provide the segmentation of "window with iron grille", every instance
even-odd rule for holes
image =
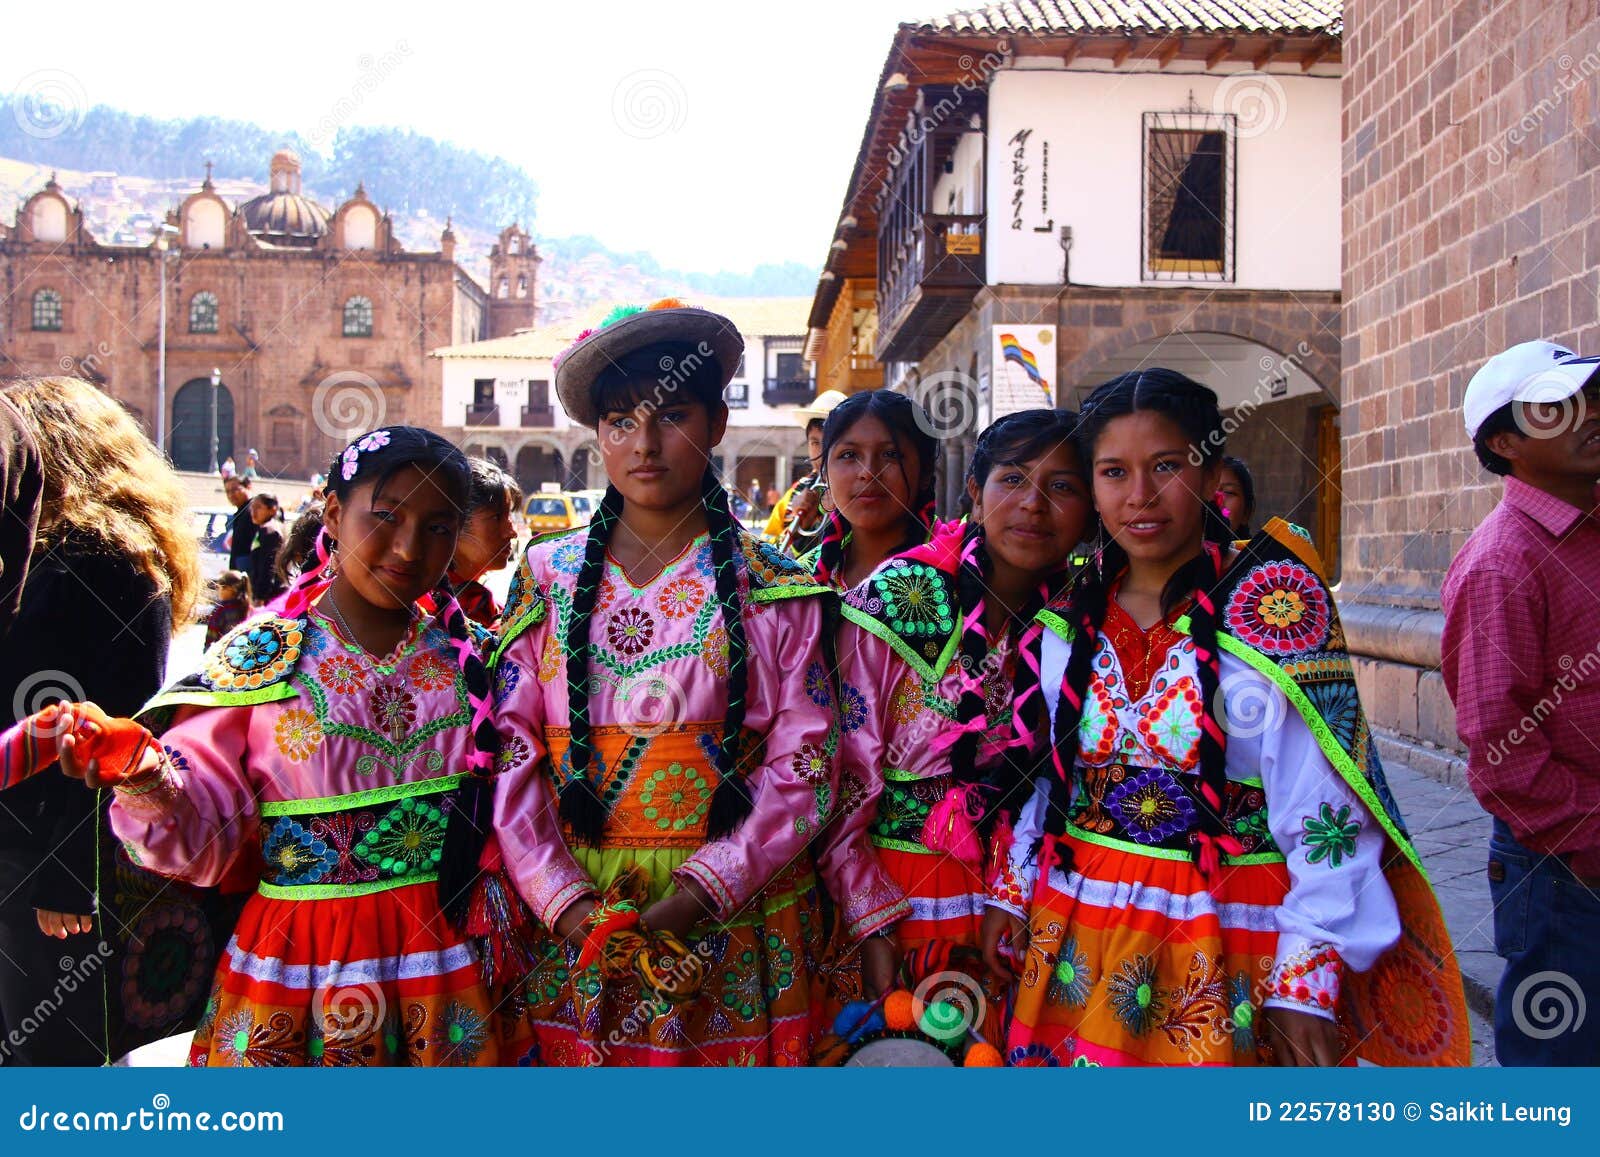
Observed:
[[[37,331],[60,331],[63,327],[62,299],[58,292],[48,289],[42,289],[35,293],[32,300],[32,328]]]
[[[191,300],[189,319],[190,333],[213,334],[219,331],[219,310],[217,296],[207,290],[195,294]]]
[[[373,309],[371,301],[364,297],[353,297],[346,302],[343,309],[343,337],[371,337],[373,333]]]
[[[1144,181],[1142,245],[1142,271],[1144,280],[1232,281],[1234,277],[1235,225],[1235,117],[1230,114],[1214,114],[1194,110],[1144,114]]]

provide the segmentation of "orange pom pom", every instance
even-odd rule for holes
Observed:
[[[884,1002],[883,1011],[886,1026],[893,1031],[905,1031],[911,1029],[916,1022],[915,998],[911,992],[902,989],[890,993]]]
[[[999,1050],[992,1045],[985,1042],[974,1042],[967,1051],[963,1061],[963,1067],[1003,1067],[1003,1059]]]
[[[653,310],[686,308],[685,303],[681,299],[674,297],[669,297],[658,300],[647,307],[648,310]]]

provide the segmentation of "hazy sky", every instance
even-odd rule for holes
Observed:
[[[516,162],[540,185],[540,233],[591,233],[616,250],[648,250],[667,265],[691,270],[746,269],[761,261],[822,262],[879,74],[897,23],[964,7],[956,0],[803,0],[786,3],[612,0],[291,5],[133,6],[87,0],[69,5],[20,5],[7,17],[17,33],[0,40],[0,90],[47,83],[94,103],[165,117],[212,114],[321,138],[340,123],[402,126]]]

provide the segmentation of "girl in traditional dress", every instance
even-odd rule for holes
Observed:
[[[533,543],[514,580],[496,660],[506,773],[499,787],[496,829],[507,872],[545,927],[527,984],[528,1018],[539,1043],[529,1063],[645,1065],[804,1064],[810,1055],[814,1006],[811,978],[822,932],[808,845],[831,806],[832,719],[826,689],[800,675],[819,668],[823,588],[794,561],[743,531],[729,512],[725,492],[708,464],[728,420],[721,394],[741,357],[743,342],[727,318],[668,300],[644,310],[619,310],[565,353],[557,366],[557,394],[573,420],[596,431],[610,486],[590,526]],[[664,936],[681,946],[693,975],[682,984],[657,983],[658,959],[631,973],[616,947],[630,935]],[[531,820],[558,811],[565,841],[545,842]]]
[[[443,912],[460,906],[473,877],[480,838],[452,856],[447,837],[476,816],[485,828],[493,793],[485,787],[498,747],[486,670],[460,608],[441,583],[455,548],[469,486],[467,460],[451,443],[424,429],[396,426],[370,432],[349,445],[333,466],[325,512],[326,562],[298,580],[282,610],[245,621],[207,654],[202,669],[155,697],[143,719],[176,714],[131,778],[116,780],[112,827],[145,867],[204,886],[244,870],[260,880],[220,961],[210,1001],[190,1050],[190,1064],[204,1066],[371,1065],[485,1065],[499,1059],[500,1029],[480,975],[478,955]],[[60,741],[63,770],[102,783],[96,762],[82,764],[70,736]],[[431,590],[441,613],[422,615],[416,602]]]
[[[823,428],[822,472],[833,509],[829,512],[820,545],[802,559],[823,583],[843,592],[864,580],[878,565],[896,552],[924,542],[933,530],[937,445],[927,413],[908,396],[891,390],[872,390],[849,396],[829,413]]]
[[[1007,862],[997,876],[984,929],[986,957],[997,970],[1014,966],[1020,982],[1007,1057],[1014,1064],[1252,1064],[1268,1055],[1279,1064],[1333,1064],[1361,1056],[1383,1063],[1462,1061],[1469,1055],[1461,985],[1445,928],[1387,789],[1356,694],[1341,630],[1314,551],[1302,531],[1276,521],[1237,553],[1214,501],[1224,431],[1215,393],[1173,371],[1154,369],[1122,375],[1096,390],[1083,405],[1080,446],[1089,467],[1100,524],[1096,565],[1086,569],[1069,601],[1047,610],[1041,674],[1053,723],[1053,764],[1023,812]]]
[[[855,984],[841,975],[840,989],[878,999],[899,980],[912,985],[953,967],[971,980],[942,986],[965,1005],[973,1027],[999,1045],[1003,995],[977,957],[984,901],[982,819],[1006,806],[980,782],[1006,757],[1028,764],[1045,729],[1038,675],[1042,626],[1032,623],[1036,613],[1066,586],[1072,549],[1082,540],[1091,517],[1088,483],[1074,444],[1075,414],[1039,409],[1001,418],[978,438],[965,484],[971,512],[966,527],[951,523],[925,545],[897,554],[844,597],[840,645],[840,804],[818,850],[825,882],[840,907],[844,936],[861,946],[862,975]]]

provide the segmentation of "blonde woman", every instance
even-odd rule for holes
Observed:
[[[17,616],[0,649],[0,710],[6,724],[57,699],[93,700],[115,715],[132,715],[160,686],[172,625],[191,621],[201,584],[196,543],[180,481],[125,410],[93,385],[70,377],[17,382],[3,391],[30,429],[43,457],[43,486],[39,525]],[[209,900],[191,888],[136,870],[110,836],[103,810],[110,792],[90,793],[60,775],[42,775],[6,793],[0,823],[0,1064],[98,1064],[114,1059],[130,1047],[178,1031],[198,1015],[212,967],[215,940],[208,919]],[[26,1031],[46,998],[61,1005],[35,1032]]]

